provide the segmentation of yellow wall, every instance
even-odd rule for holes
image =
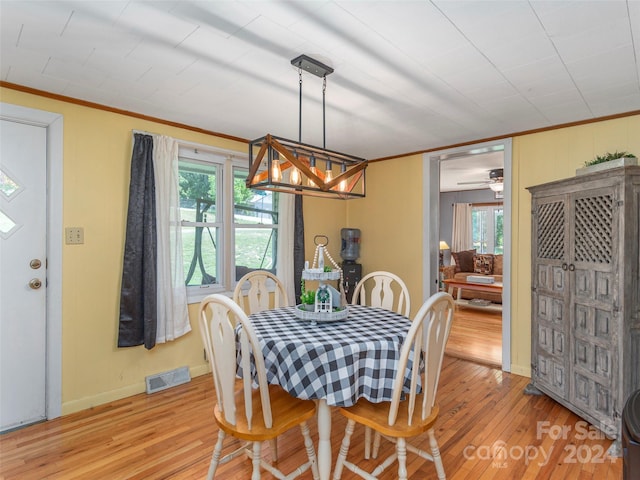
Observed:
[[[183,140],[222,148],[246,151],[246,144],[134,118],[28,94],[0,87],[0,101],[62,114],[64,119],[63,160],[63,226],[84,227],[84,245],[63,245],[62,343],[62,413],[65,414],[145,391],[145,376],[189,365],[192,377],[208,372],[197,326],[197,305],[189,305],[192,332],[173,342],[158,345],[148,352],[144,347],[116,348],[117,340],[122,257],[124,245],[131,153],[132,129],[167,135]],[[339,261],[339,227],[330,229],[331,221],[344,222],[345,202],[334,200],[323,200],[327,205],[319,216],[312,213],[320,204],[316,200],[304,208],[309,211],[305,218],[306,231],[331,235],[332,246],[338,247],[330,252]]]
[[[526,188],[535,185],[574,176],[576,170],[597,155],[616,151],[629,151],[640,157],[640,115],[566,128],[518,137],[513,140],[512,225],[512,315],[512,372],[530,376],[530,364],[531,266],[531,206],[530,195]]]
[[[144,391],[144,376],[188,365],[193,376],[205,373],[207,369],[197,329],[196,305],[190,306],[193,331],[180,339],[147,351],[142,347],[116,348],[122,259],[127,208],[132,130],[147,131],[212,146],[245,151],[246,144],[6,89],[0,87],[0,101],[62,114],[64,118],[63,169],[64,192],[63,205],[63,226],[79,226],[85,228],[85,244],[63,246],[63,377],[62,381],[63,413],[68,413]],[[313,237],[320,234],[329,236],[329,253],[340,263],[340,229],[346,227],[362,229],[361,257],[364,273],[379,269],[393,271],[406,281],[413,301],[412,312],[416,311],[422,299],[422,155],[413,155],[388,161],[372,163],[367,170],[367,198],[345,201],[304,197],[306,258],[312,261],[314,248]],[[529,375],[530,335],[530,248],[530,201],[526,186],[574,175],[575,169],[594,155],[618,149],[640,153],[640,115],[621,119],[514,138],[513,167],[513,204],[512,371]]]
[[[347,201],[347,227],[361,229],[361,245],[358,263],[362,263],[363,275],[378,270],[390,271],[400,276],[408,287],[412,303],[411,308],[413,315],[420,307],[423,293],[422,286],[423,245],[422,230],[423,209],[422,188],[422,155],[414,155],[388,161],[374,162],[366,168],[366,198]]]
[[[347,204],[351,201],[346,201],[338,199],[330,199],[314,197],[303,197],[303,203],[305,234],[305,258],[311,266],[313,260],[316,246],[313,239],[317,235],[325,235],[328,239],[327,251],[336,263],[340,264],[342,260],[340,256],[341,244],[341,236],[340,232],[341,228],[346,227],[346,218]],[[326,264],[331,263],[326,261]]]

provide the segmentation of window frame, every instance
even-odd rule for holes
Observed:
[[[474,211],[486,211],[487,225],[487,251],[483,252],[475,246],[475,239],[473,236],[474,232],[473,223],[472,219],[472,244],[480,253],[496,254],[496,221],[495,221],[498,210],[502,210],[503,220],[503,229],[504,227],[504,204],[499,202],[495,203],[482,203],[472,204],[472,218]],[[481,241],[479,245],[483,245]],[[504,244],[502,248],[504,249]]]
[[[235,222],[234,183],[234,169],[248,170],[248,155],[244,155],[238,152],[193,144],[180,142],[178,155],[179,163],[183,159],[198,163],[209,164],[215,163],[218,167],[216,178],[217,203],[219,201],[221,205],[216,205],[216,222],[206,222],[207,225],[216,225],[220,230],[218,251],[220,252],[217,258],[220,263],[217,267],[220,277],[216,284],[186,286],[188,303],[198,303],[209,294],[220,293],[231,297],[237,283],[236,276],[235,260],[236,256],[235,234],[237,226]],[[196,226],[196,222],[186,221],[180,218],[181,226]],[[258,228],[268,228],[276,230],[276,236],[279,228],[279,223]]]

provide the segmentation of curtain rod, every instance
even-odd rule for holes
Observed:
[[[158,135],[160,134],[154,133],[153,133],[145,131],[133,129],[132,132],[132,133],[137,134],[152,135]]]

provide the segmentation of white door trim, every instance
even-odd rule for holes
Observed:
[[[63,201],[63,115],[5,103],[0,103],[0,119],[40,126],[47,129],[47,268],[46,343],[47,347],[46,364],[46,418],[50,419],[61,416],[62,406],[62,277]]]
[[[511,218],[512,198],[511,186],[512,168],[512,138],[504,139],[427,153],[423,154],[423,209],[424,213],[423,224],[423,276],[423,295],[425,299],[436,292],[438,275],[439,241],[438,235],[439,230],[440,162],[441,156],[500,145],[504,147],[504,198],[503,202],[504,224],[503,302],[502,341],[502,371],[511,372],[511,274],[512,232]]]

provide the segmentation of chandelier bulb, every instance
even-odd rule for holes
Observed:
[[[314,155],[312,154],[309,159],[309,163],[310,169],[314,174],[317,174],[316,164],[316,160]],[[310,178],[308,178],[308,185],[310,186],[314,186],[317,184]]]
[[[295,185],[300,185],[301,183],[301,174],[298,168],[294,167],[293,166],[290,175],[290,183],[294,184]]]
[[[278,156],[277,156],[272,160],[271,173],[272,181],[276,182],[280,182],[282,179],[282,172]]]
[[[333,179],[333,175],[331,170],[326,170],[325,175],[325,183],[328,183],[332,181]]]
[[[348,180],[344,179],[339,182],[338,189],[339,191],[344,192],[347,190],[347,181]],[[343,164],[341,164],[341,174],[346,172],[346,166],[343,162]]]
[[[325,183],[328,183],[332,181],[333,180],[332,165],[331,161],[327,161],[326,164],[325,179]]]

